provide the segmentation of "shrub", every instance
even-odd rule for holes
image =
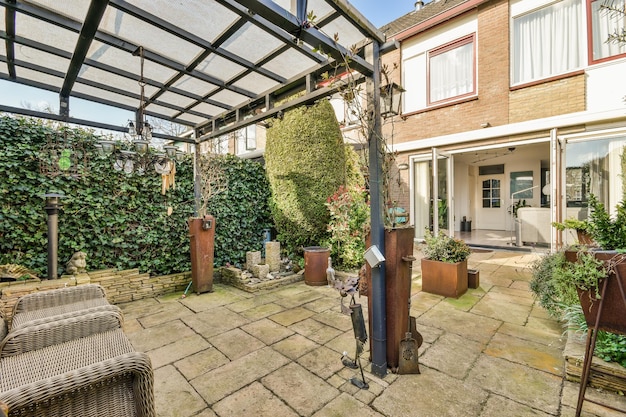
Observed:
[[[564,298],[568,298],[570,302],[577,301],[575,289],[569,289],[569,296],[564,296],[562,289],[558,287],[554,278],[556,270],[564,267],[566,263],[564,252],[553,252],[542,256],[530,265],[532,276],[530,283],[530,289],[537,297],[540,305],[552,316],[556,318],[560,318],[563,312]]]
[[[461,262],[467,259],[471,254],[471,250],[467,244],[462,240],[453,238],[446,235],[441,231],[438,236],[433,236],[429,230],[426,230],[424,236],[425,244],[422,249],[426,258],[432,260],[451,263]]]
[[[329,213],[325,205],[327,199],[345,182],[346,172],[345,151],[342,136],[333,109],[328,100],[323,100],[309,107],[301,107],[287,112],[282,120],[276,118],[267,133],[267,140],[265,153],[266,169],[272,193],[270,206],[278,234],[278,238],[289,253],[299,253],[301,247],[318,245],[328,237],[327,225],[330,219]]]

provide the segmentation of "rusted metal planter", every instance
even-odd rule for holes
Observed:
[[[399,350],[400,344],[406,334],[409,323],[409,301],[410,297],[409,284],[411,271],[409,262],[402,259],[413,256],[413,246],[415,233],[413,227],[405,227],[401,228],[385,229],[385,286],[386,300],[385,304],[386,316],[386,351],[387,366],[395,371],[399,364]],[[369,331],[372,335],[372,290],[370,269],[367,265],[368,277],[368,299]],[[372,347],[372,341],[370,337],[370,350]]]
[[[192,218],[188,219],[190,242],[191,263],[192,267],[192,278],[193,290],[198,294],[212,291],[213,284],[214,250],[215,226],[215,220],[213,216],[206,215],[202,218]]]
[[[447,297],[458,298],[466,292],[468,288],[468,279],[467,260],[455,263],[450,263],[425,259],[421,259],[422,283],[422,290],[429,293],[440,295]]]
[[[328,267],[328,258],[330,255],[330,251],[328,248],[316,246],[304,247],[304,259],[305,265],[304,272],[305,284],[312,286],[320,286],[327,285],[328,281],[326,275],[326,271]]]

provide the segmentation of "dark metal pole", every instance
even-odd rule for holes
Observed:
[[[382,188],[382,136],[380,102],[380,72],[379,51],[380,45],[375,41],[366,48],[366,60],[374,65],[374,73],[367,80],[368,112],[371,116],[368,141],[369,159],[369,176],[371,223],[371,244],[377,246],[382,254],[385,254],[384,227],[382,213],[383,207]],[[385,263],[383,262],[377,267],[371,269],[372,301],[372,374],[382,378],[387,374],[386,320]]]
[[[46,204],[45,209],[48,216],[47,220],[48,232],[48,251],[47,274],[47,279],[57,279],[58,277],[57,271],[58,259],[58,213],[61,208],[60,200],[61,194],[48,193],[43,196],[46,198]]]

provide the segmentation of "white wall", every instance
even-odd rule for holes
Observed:
[[[626,112],[626,103],[624,99],[626,95],[626,83],[623,82],[626,71],[626,59],[622,59],[591,67],[586,71],[587,75],[587,111],[599,111],[623,108]]]

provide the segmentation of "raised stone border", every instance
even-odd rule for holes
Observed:
[[[593,387],[622,393],[626,392],[626,368],[614,363],[606,362],[599,358],[594,356],[592,362],[589,383]],[[566,346],[564,350],[566,379],[573,382],[580,382],[584,358],[585,344],[585,339],[580,335],[570,331],[568,335]]]
[[[302,273],[297,273],[274,279],[268,280],[253,284],[249,283],[245,283],[241,281],[241,270],[234,267],[221,267],[218,274],[218,279],[223,283],[251,293],[274,288],[284,285],[304,280],[304,277]]]
[[[92,283],[101,285],[104,289],[109,302],[114,304],[143,299],[186,290],[191,278],[191,272],[186,272],[160,276],[151,276],[147,274],[142,274],[136,269],[118,271],[114,269],[91,271],[82,274],[63,276],[59,279],[51,280],[34,280],[0,283],[0,300],[5,317],[10,320],[14,306],[18,298],[24,295],[35,292],[65,287]]]

